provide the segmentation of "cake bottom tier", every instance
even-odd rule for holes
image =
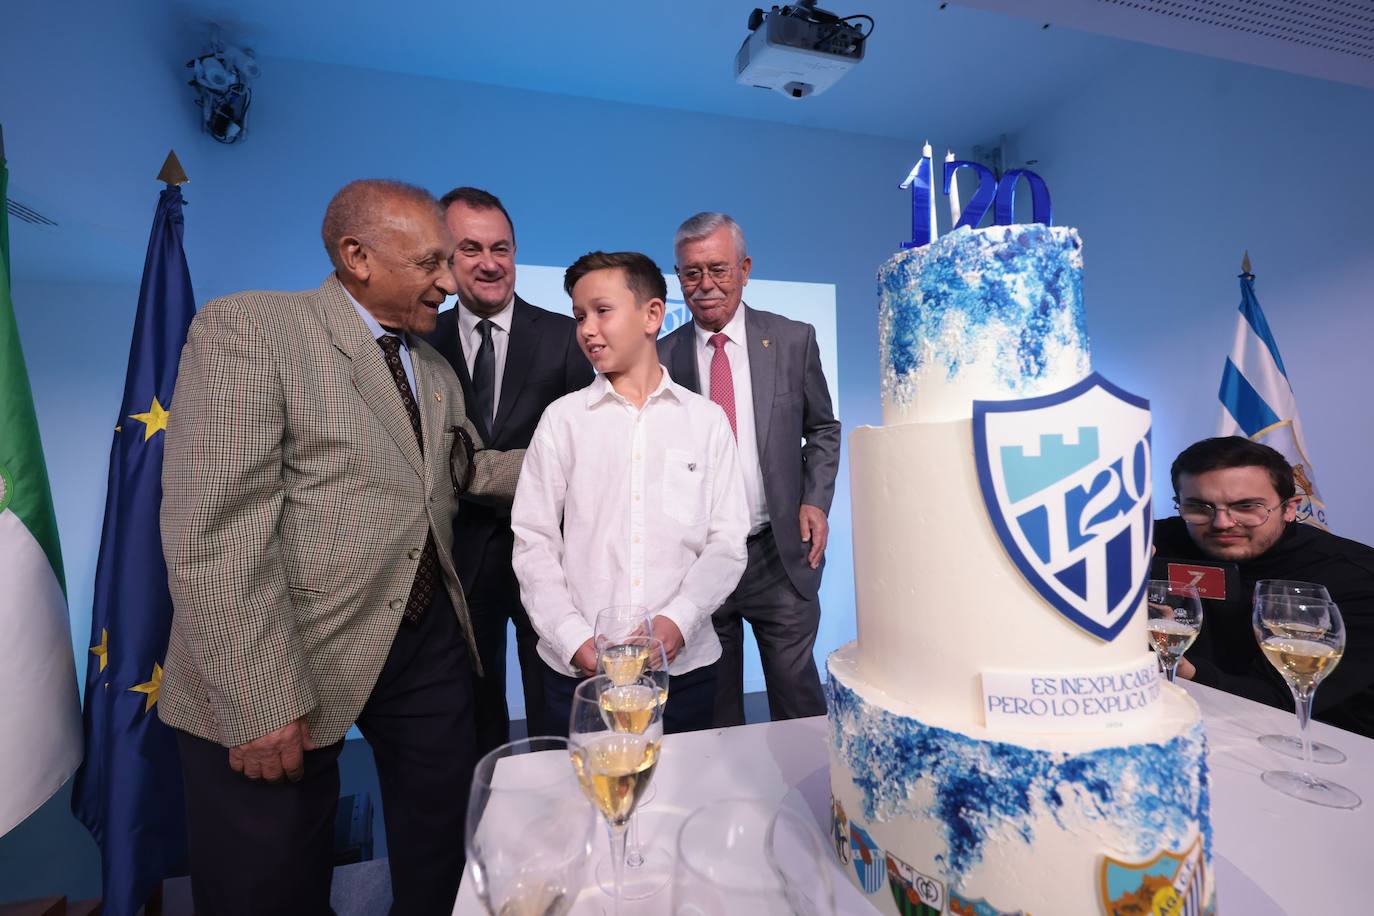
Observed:
[[[1036,916],[1206,916],[1215,912],[1206,743],[1198,707],[1183,691],[1166,684],[1160,717],[1148,727],[1109,736],[997,735],[980,728],[943,727],[922,722],[910,708],[858,678],[854,643],[830,656],[828,688],[833,846],[847,875],[879,912],[906,916],[1032,914]]]

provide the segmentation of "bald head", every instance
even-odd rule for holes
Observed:
[[[350,237],[369,242],[383,238],[395,228],[391,225],[399,211],[418,209],[429,210],[441,220],[443,211],[438,201],[427,190],[404,182],[382,179],[361,179],[349,183],[336,193],[327,207],[321,230],[322,240],[332,263],[337,271],[344,268],[341,252],[341,242]]]

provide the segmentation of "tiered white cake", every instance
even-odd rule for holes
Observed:
[[[850,441],[858,641],[833,652],[828,662],[835,849],[853,880],[884,913],[1060,916],[1212,912],[1211,836],[1205,746],[1198,708],[1184,693],[1158,679],[1147,641],[1142,589],[1150,554],[1149,418],[1147,405],[1091,373],[1081,296],[1081,243],[1074,229],[1029,225],[955,231],[930,245],[893,256],[879,271],[883,426],[856,429]]]

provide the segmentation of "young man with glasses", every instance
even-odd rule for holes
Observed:
[[[1374,548],[1295,521],[1298,496],[1292,468],[1277,450],[1236,436],[1207,439],[1191,445],[1178,456],[1170,469],[1179,516],[1156,521],[1154,541],[1158,557],[1182,563],[1216,564],[1224,570],[1235,563],[1234,593],[1209,603],[1202,632],[1179,664],[1178,676],[1278,707],[1292,708],[1291,693],[1261,653],[1251,628],[1251,598],[1255,582],[1264,578],[1314,582],[1327,587],[1347,626],[1346,654],[1316,694],[1315,718],[1374,738]]]

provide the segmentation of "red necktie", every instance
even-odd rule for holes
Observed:
[[[709,398],[723,409],[729,421],[733,433],[737,439],[735,404],[733,379],[729,360],[724,348],[728,338],[724,333],[716,333],[711,336],[708,341],[715,349],[710,366],[710,377]]]

